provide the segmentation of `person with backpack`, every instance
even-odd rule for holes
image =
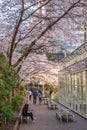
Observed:
[[[43,95],[42,97],[42,92],[43,91],[39,90],[38,95],[39,100],[39,104],[41,104],[42,100]]]

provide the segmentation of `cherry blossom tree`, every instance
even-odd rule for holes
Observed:
[[[42,54],[47,52],[45,51],[51,51],[57,47],[59,47],[61,43],[57,40],[61,38],[61,35],[63,39],[65,34],[69,38],[69,34],[73,39],[75,38],[74,34],[70,35],[69,28],[70,29],[71,29],[74,23],[79,25],[80,26],[85,23],[84,22],[84,17],[86,20],[86,14],[87,4],[86,0],[34,0],[30,1],[26,0],[17,0],[13,1],[7,0],[3,0],[0,7],[1,9],[0,13],[2,17],[1,20],[5,26],[3,29],[3,35],[1,43],[3,42],[6,55],[9,61],[9,65],[10,65],[18,69],[18,72],[24,64],[26,60],[27,59],[31,59],[32,55],[37,54]],[[64,41],[63,44],[65,44]],[[34,61],[35,62],[36,58]]]

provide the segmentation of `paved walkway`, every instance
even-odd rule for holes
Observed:
[[[38,103],[35,105],[32,104],[32,103],[28,103],[30,104],[30,108],[33,109],[33,112],[36,118],[37,118],[35,123],[32,123],[31,121],[28,123],[25,122],[25,123],[20,124],[20,126],[19,130],[87,130],[87,120],[84,119],[77,115],[75,115],[76,121],[74,122],[68,122],[70,123],[63,122],[61,123],[57,120],[55,115],[56,111],[57,110],[49,110],[46,105],[43,104],[39,105]]]

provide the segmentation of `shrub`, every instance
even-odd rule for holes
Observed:
[[[26,92],[26,90],[25,86],[22,86],[21,84],[20,89],[20,95],[24,96]]]
[[[20,95],[15,95],[17,96],[12,97],[12,106],[13,110],[15,110],[19,109],[20,105],[22,101],[22,99]]]
[[[12,119],[13,113],[11,104],[7,102],[4,106],[3,112],[4,116],[6,118],[6,122],[7,120],[8,122]]]

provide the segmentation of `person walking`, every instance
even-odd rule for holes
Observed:
[[[31,102],[32,95],[32,91],[30,89],[29,91],[29,99]]]
[[[33,104],[36,104],[37,102],[37,94],[38,96],[37,91],[34,90],[33,93]]]
[[[52,94],[52,89],[50,89],[49,93],[50,99]]]
[[[38,95],[39,100],[39,104],[41,104],[42,100],[42,92],[43,91],[39,90]]]

